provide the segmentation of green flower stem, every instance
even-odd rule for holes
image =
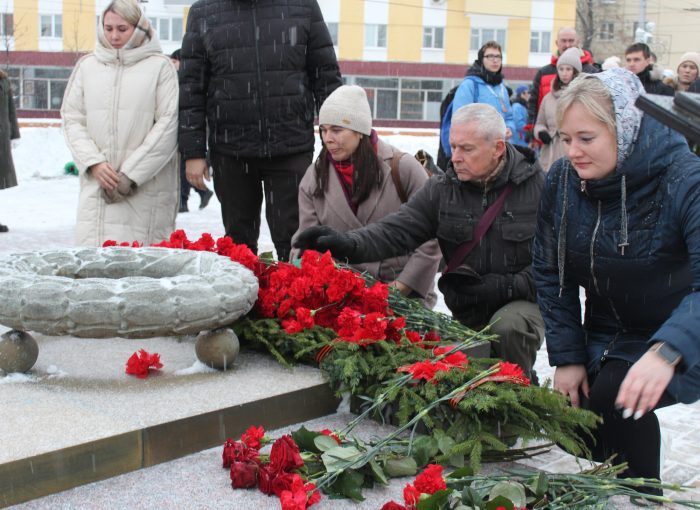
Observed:
[[[498,372],[501,367],[497,364],[482,372],[470,380],[451,391],[447,394],[435,400],[422,410],[406,423],[378,442],[368,450],[362,458],[353,461],[349,461],[340,469],[332,473],[328,473],[319,479],[317,488],[320,489],[335,482],[340,474],[349,469],[362,466],[374,458],[379,451],[404,432],[415,425],[434,408],[462,393],[466,391],[475,383]]]
[[[377,409],[383,406],[390,394],[413,380],[411,374],[405,374],[388,381],[392,384],[387,389],[375,397],[371,406],[347,424],[344,428],[339,431],[339,435],[346,436],[361,422],[369,415]],[[470,336],[459,343],[454,345],[450,350],[439,356],[435,357],[435,360],[441,360],[455,352],[471,346],[477,337],[480,341],[484,339],[483,333],[485,329],[478,332],[469,330]]]

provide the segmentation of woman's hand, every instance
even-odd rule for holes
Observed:
[[[201,190],[207,190],[204,180],[210,181],[209,168],[206,159],[202,158],[197,159],[192,159],[186,160],[186,178],[191,185]]]
[[[568,365],[556,367],[554,377],[554,389],[570,397],[571,405],[575,407],[580,407],[579,392],[580,390],[588,399],[589,395],[588,377],[585,365],[581,364]]]
[[[389,287],[393,287],[397,289],[404,296],[408,296],[412,293],[413,289],[401,282],[397,280],[394,280],[388,284]]]
[[[119,183],[119,177],[117,173],[107,161],[90,166],[89,169],[91,174],[98,182],[101,187],[107,190],[111,191],[116,189]]]
[[[621,385],[617,396],[616,403],[623,411],[623,417],[628,418],[633,415],[635,419],[641,418],[645,413],[654,409],[673,376],[676,370],[657,353],[652,351],[647,351],[637,362],[632,365]]]

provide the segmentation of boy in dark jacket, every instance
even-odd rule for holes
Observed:
[[[445,175],[433,176],[399,211],[363,228],[344,233],[337,232],[326,226],[311,227],[298,236],[297,246],[304,249],[330,250],[334,257],[355,263],[374,261],[407,253],[436,236],[444,258],[453,270],[443,274],[438,284],[454,317],[475,330],[493,323],[491,330],[501,338],[492,345],[492,354],[520,365],[530,377],[537,351],[542,342],[544,325],[535,301],[535,292],[531,266],[531,242],[534,235],[537,206],[544,183],[544,174],[532,151],[505,143],[506,126],[500,113],[490,105],[474,103],[460,109],[453,115],[450,139],[453,155]],[[461,260],[455,256],[462,244],[473,239],[475,230],[486,211],[507,188],[511,188],[501,209],[480,242]]]
[[[204,190],[204,180],[210,178],[205,156],[208,142],[214,174],[214,188],[222,207],[222,216],[227,235],[257,251],[264,183],[267,219],[279,261],[288,259],[292,236],[298,227],[298,185],[312,159],[314,143],[313,124],[315,113],[326,97],[342,83],[332,41],[316,0],[199,0],[191,8],[181,50],[179,146],[186,165],[187,180],[194,186]]]

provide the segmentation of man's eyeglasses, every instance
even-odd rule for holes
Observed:
[[[488,55],[484,55],[483,59],[494,60],[502,60],[502,55],[490,54]]]

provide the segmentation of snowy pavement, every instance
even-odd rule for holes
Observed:
[[[0,222],[10,226],[10,233],[0,234],[0,255],[11,253],[72,246],[78,193],[78,178],[63,174],[63,165],[71,159],[58,128],[24,128],[20,145],[14,154],[19,183],[18,187],[0,191]],[[158,466],[37,500],[19,507],[26,508],[147,508],[158,506],[177,508],[210,508],[223,506],[233,508],[278,508],[279,502],[247,491],[236,491],[243,499],[233,500],[225,474],[218,467],[219,450],[213,449]],[[672,442],[662,474],[664,481],[692,486],[693,490],[683,493],[686,499],[700,500],[700,402],[689,406],[679,405],[658,411],[662,427],[671,432]],[[197,210],[199,197],[192,192],[189,204],[191,212],[178,215],[177,227],[185,230],[191,239],[197,239],[202,232],[209,232],[215,237],[223,234],[219,205],[214,196],[206,210]],[[371,496],[372,500],[360,505],[326,500],[317,508],[377,508],[390,498],[400,500],[403,483],[396,483]],[[402,136],[385,137],[400,149],[413,154],[422,147],[434,155],[437,151],[438,136]],[[574,471],[577,467],[573,459],[557,449],[548,454],[534,459],[529,464],[551,471]],[[552,370],[548,365],[545,347],[539,353],[536,367],[541,381],[552,375]],[[261,252],[274,250],[264,216],[259,248]],[[318,421],[324,428],[332,422],[342,423],[348,416],[341,413]],[[437,307],[446,311],[442,299]]]

